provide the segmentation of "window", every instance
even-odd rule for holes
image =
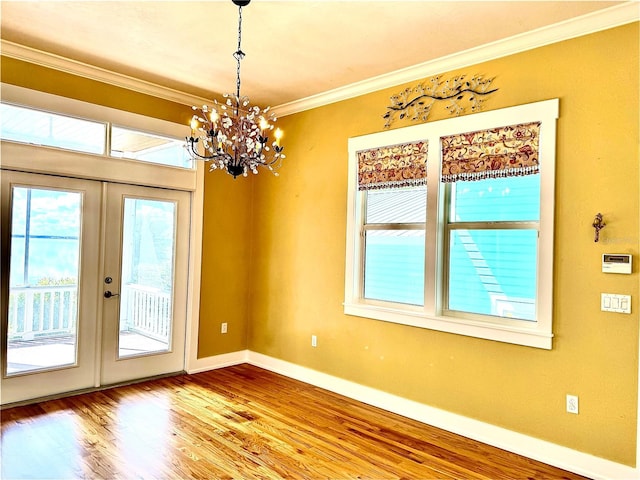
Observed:
[[[358,189],[363,192],[364,217],[361,223],[363,288],[362,296],[366,299],[420,305],[424,303],[424,233],[426,213],[426,161],[427,143],[419,141],[371,149],[358,152]]]
[[[444,239],[446,247],[446,296],[445,309],[450,314],[468,313],[535,321],[537,242],[539,220],[540,190],[539,173],[526,176],[455,183],[449,187]]]
[[[123,158],[185,169],[193,169],[194,165],[185,147],[184,140],[165,135],[144,132],[138,129],[114,126],[108,122],[101,122],[40,110],[30,107],[0,103],[0,139],[21,143],[58,148],[78,152],[100,155],[107,155],[114,158]],[[146,119],[145,123],[161,124],[159,129],[167,129],[167,122],[162,123],[155,119]]]
[[[193,168],[192,161],[185,147],[184,140],[180,140],[120,127],[112,126],[111,132],[111,146],[110,155],[113,157],[120,157],[164,165],[186,168]]]
[[[57,147],[86,153],[101,154],[105,153],[106,123],[96,122],[3,103],[0,103],[0,115],[2,119],[0,129],[0,139],[9,140],[43,146]]]
[[[426,203],[426,187],[406,187],[399,189],[371,190],[366,192],[365,206],[366,210],[365,221],[362,226],[364,250],[364,298],[368,299],[419,305],[424,305],[424,259]]]
[[[159,119],[36,91],[12,85],[2,84],[2,100],[0,104],[0,142],[3,169],[26,171],[91,179],[106,179],[119,183],[146,185],[165,188],[195,191],[204,170],[202,162],[184,163],[184,139],[190,130],[188,124],[178,124]],[[141,156],[145,160],[127,158],[135,155]]]
[[[552,348],[552,292],[555,137],[558,99],[418,125],[349,139],[349,182],[345,300],[345,313],[386,321],[541,348]]]

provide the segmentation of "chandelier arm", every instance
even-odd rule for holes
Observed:
[[[278,157],[274,157],[271,161],[267,162],[265,161],[262,165],[266,167],[272,166],[276,164],[277,163],[281,162],[282,159],[279,155]]]
[[[195,145],[198,143],[198,139],[191,137],[187,137],[187,141],[189,153],[193,156],[203,160],[211,160],[216,159],[221,156],[218,152],[211,155],[203,155],[197,152]]]

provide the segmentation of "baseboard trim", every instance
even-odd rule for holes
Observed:
[[[249,350],[243,350],[241,351],[233,352],[219,355],[195,359],[190,360],[186,370],[188,374],[193,374],[202,372],[226,367],[240,364],[248,362],[248,358]]]
[[[403,398],[289,362],[248,350],[199,359],[188,369],[188,373],[196,373],[243,363],[247,363],[345,396],[362,402],[481,442],[597,480],[625,480],[640,479],[640,470],[519,433]]]

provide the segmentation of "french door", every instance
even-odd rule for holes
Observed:
[[[95,347],[99,309],[97,299],[99,283],[101,183],[74,179],[1,171],[1,201],[2,317],[2,384],[1,399],[3,404],[68,391],[95,386]]]
[[[185,192],[119,184],[108,184],[106,190],[105,254],[102,280],[103,318],[101,380],[103,384],[111,384],[127,380],[183,370],[187,301],[186,289],[188,273],[189,217],[189,194]]]
[[[0,206],[2,216],[1,234],[2,266],[1,310],[2,388],[1,400],[3,404],[182,370],[184,366],[184,347],[190,195],[185,192],[2,170]]]

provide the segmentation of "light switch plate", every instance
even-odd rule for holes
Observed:
[[[621,295],[617,294],[601,293],[601,311],[631,314],[631,295]]]

